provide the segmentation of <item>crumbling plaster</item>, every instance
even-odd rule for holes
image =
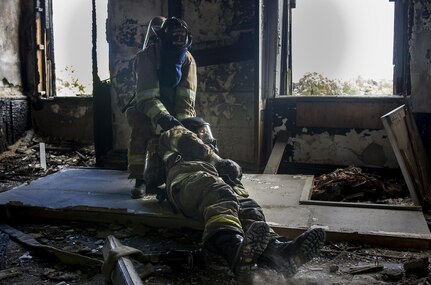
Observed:
[[[325,120],[309,121],[307,125],[303,122],[298,126],[298,111],[305,112],[313,110],[313,105],[320,105],[325,102],[334,106],[345,106],[343,99],[324,96],[320,98],[306,97],[302,98],[285,98],[289,100],[279,100],[269,104],[273,110],[272,128],[273,139],[287,140],[284,156],[286,160],[292,163],[300,163],[345,166],[353,165],[361,167],[390,168],[397,168],[398,164],[393,150],[383,126],[379,127],[380,117],[395,106],[402,105],[402,98],[375,98],[368,102],[360,99],[348,98],[350,108],[345,110],[329,121]],[[367,116],[353,119],[351,113],[359,110],[371,102],[382,104],[380,108],[372,111],[362,112]],[[363,127],[349,127],[345,125],[343,120],[347,120],[353,125]],[[298,104],[303,104],[307,101],[308,107],[297,108]]]
[[[255,17],[255,8],[254,1],[248,1],[244,0],[236,1],[214,0],[191,0],[182,2],[184,14],[184,18],[187,22],[193,35],[194,44],[194,48],[200,49],[204,47],[213,46],[228,45],[236,42],[241,35],[253,33]]]
[[[253,95],[254,85],[254,65],[253,61],[245,61],[232,63],[202,67],[198,69],[198,76],[199,80],[196,107],[197,113],[210,123],[215,136],[218,140],[221,153],[227,157],[235,157],[236,160],[244,164],[251,163],[254,159],[254,154],[251,148],[252,143],[245,144],[244,140],[253,136],[254,122]]]
[[[112,80],[111,96],[113,137],[113,145],[114,149],[126,149],[130,131],[125,114],[120,111],[127,103],[134,93],[133,59],[136,54],[142,47],[148,23],[154,16],[162,15],[166,15],[167,1],[153,0],[139,1],[141,0],[129,0],[125,1],[115,0],[109,0],[108,5],[107,36],[107,40],[109,44],[109,67]]]
[[[22,85],[20,65],[21,65],[19,54],[19,22],[21,9],[20,8],[20,0],[8,0],[6,1],[0,1],[0,97],[8,97],[20,94],[19,90],[19,86]]]
[[[225,156],[237,160],[243,167],[252,168],[255,161],[255,98],[255,59],[207,66],[200,66],[198,58],[198,89],[196,103],[197,114],[201,116],[211,124],[214,134],[217,139],[221,153]],[[256,24],[255,1],[191,0],[189,1],[182,1],[184,18],[190,27],[193,37],[192,53],[196,50],[228,46],[238,43],[242,38],[253,39]]]
[[[428,0],[414,0],[414,18],[410,45],[411,65],[412,104],[413,112],[422,113],[431,113],[431,43],[431,2]]]
[[[25,96],[22,93],[21,63],[20,56],[20,35],[19,31],[21,15],[21,9],[22,1],[18,0],[10,0],[6,1],[0,1],[0,152],[5,150],[7,146],[14,143],[24,132],[28,127],[28,122],[29,106]]]
[[[43,100],[44,107],[39,110],[33,110],[32,115],[32,124],[37,133],[50,137],[82,143],[93,143],[93,98],[90,96],[83,96],[81,97],[58,97],[48,100]]]
[[[299,134],[289,139],[288,143],[292,146],[293,150],[292,161],[302,163],[340,165],[354,165],[364,167],[383,167],[396,168],[398,165],[393,150],[390,145],[384,130],[367,130],[357,131],[353,129],[342,135],[334,134],[329,134],[327,131],[320,134],[308,134],[307,129],[303,129],[304,134]]]
[[[202,116],[211,123],[221,148],[225,155],[232,157],[240,162],[253,163],[254,159],[254,127],[254,60],[244,61],[206,66],[198,66],[198,88],[196,106],[198,115]],[[113,117],[114,149],[127,149],[129,131],[129,127],[121,110],[125,105],[134,92],[134,80],[132,70],[134,56],[142,46],[146,30],[146,25],[153,16],[160,15],[167,15],[167,1],[148,0],[144,1],[128,0],[124,1],[110,0],[108,6],[107,38],[110,46],[110,72],[113,77],[111,95]],[[255,18],[254,5],[250,5],[249,1],[202,1],[193,0],[189,1],[181,1],[183,17],[190,27],[193,36],[192,55],[195,49],[215,48],[232,44],[238,41],[241,36],[252,36]]]

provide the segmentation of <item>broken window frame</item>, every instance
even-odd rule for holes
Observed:
[[[272,98],[292,96],[292,24],[292,9],[296,8],[296,0],[287,0],[283,1],[273,1],[276,3],[267,3],[266,23],[266,27],[265,31],[267,39],[265,47],[266,51],[265,55],[268,62],[263,67],[263,74],[268,74],[263,79],[264,87],[266,98]],[[410,1],[400,0],[387,0],[394,3],[393,66],[393,95],[398,96],[406,96],[411,95],[409,43],[412,26],[412,9]],[[282,53],[277,53],[277,46],[281,46]],[[281,15],[279,20],[273,16],[277,14]]]
[[[51,98],[56,95],[55,80],[54,45],[52,18],[52,0],[34,0],[35,8],[35,44],[36,48],[35,53],[36,78],[35,95],[40,98]]]

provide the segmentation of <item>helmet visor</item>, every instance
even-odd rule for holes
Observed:
[[[209,125],[207,123],[206,125],[200,126],[197,131],[197,134],[200,139],[205,143],[211,143],[215,141],[214,137],[213,136]]]

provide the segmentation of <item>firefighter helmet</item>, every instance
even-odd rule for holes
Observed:
[[[217,154],[218,152],[217,142],[216,140],[213,136],[211,131],[210,124],[204,120],[200,117],[190,117],[182,120],[181,122],[183,126],[194,133],[205,143],[211,147]]]
[[[163,42],[168,45],[172,47],[179,48],[187,48],[191,46],[192,42],[192,38],[191,33],[186,22],[179,18],[175,17],[171,17],[165,20],[164,20],[160,27],[156,33]]]

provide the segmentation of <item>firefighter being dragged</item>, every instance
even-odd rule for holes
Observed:
[[[203,237],[204,247],[209,251],[223,256],[236,276],[240,278],[246,278],[250,276],[250,271],[259,267],[272,269],[288,277],[296,273],[298,267],[313,258],[324,244],[325,234],[322,229],[316,228],[307,231],[292,241],[288,241],[274,232],[265,221],[265,217],[261,207],[249,196],[241,182],[242,173],[241,166],[229,159],[222,159],[217,153],[217,147],[208,124],[202,118],[189,118],[182,121],[183,126],[176,126],[161,134],[159,142],[159,153],[164,162],[167,176],[166,181],[166,192],[169,202],[179,211],[188,217],[202,222],[204,226]]]

